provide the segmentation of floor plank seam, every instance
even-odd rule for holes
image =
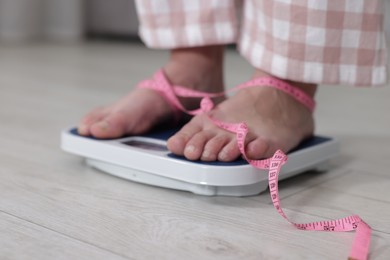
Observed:
[[[13,214],[0,209],[0,212],[9,216],[17,219],[31,224],[35,226],[37,226],[43,229],[47,230],[51,232],[56,233],[69,239],[77,241],[84,244],[88,245],[113,254],[117,256],[122,257],[126,259],[133,260],[133,259],[128,257],[124,255],[118,254],[119,253],[113,251],[99,246],[91,243],[71,236],[50,228],[34,222],[30,220],[25,219]]]

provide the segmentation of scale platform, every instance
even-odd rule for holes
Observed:
[[[63,131],[61,135],[61,146],[64,151],[80,156],[85,157],[87,164],[106,173],[136,182],[168,188],[187,191],[197,194],[211,196],[215,195],[230,196],[249,196],[256,195],[266,190],[268,186],[268,171],[256,169],[242,159],[227,163],[223,162],[210,162],[190,161],[170,153],[166,146],[166,140],[179,129],[155,131],[141,136],[132,136],[115,139],[98,139],[91,137],[79,136],[75,127]],[[310,170],[325,170],[329,160],[339,153],[339,144],[337,140],[328,137],[316,136],[303,142],[294,150],[289,153],[287,162],[280,173],[279,180]]]

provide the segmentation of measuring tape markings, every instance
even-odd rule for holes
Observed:
[[[297,228],[303,230],[327,231],[334,232],[343,232],[356,230],[355,236],[351,250],[349,259],[364,260],[368,258],[371,233],[371,227],[366,223],[357,215],[353,215],[343,218],[335,220],[304,223],[303,224],[290,221],[281,208],[278,189],[278,178],[281,168],[287,161],[287,156],[279,149],[270,159],[262,160],[246,160],[253,166],[260,169],[267,169],[262,167],[262,161],[268,162],[270,160],[268,165],[269,172],[268,177],[270,194],[274,206],[280,215]],[[230,131],[235,132],[238,143],[242,143],[239,146],[241,152],[244,156],[246,158],[244,146],[246,136],[248,132],[247,126],[243,123],[233,126]]]
[[[220,121],[209,116],[210,120],[217,126],[230,132],[235,133],[238,147],[243,157],[254,167],[262,170],[267,169],[270,194],[274,207],[281,216],[297,228],[301,230],[309,230],[335,232],[344,232],[356,230],[356,232],[348,260],[365,260],[368,258],[371,234],[372,231],[369,225],[362,220],[358,215],[352,215],[341,219],[306,223],[297,223],[290,221],[282,209],[278,189],[278,179],[281,168],[287,162],[288,156],[280,150],[277,150],[271,158],[260,160],[254,160],[247,158],[245,150],[245,140],[249,130],[245,123],[228,123]],[[211,98],[225,95],[227,92],[213,93],[202,92],[178,86],[171,86],[165,76],[162,69],[155,74],[153,79],[141,82],[137,87],[152,89],[158,91],[174,109],[176,116],[180,110],[191,115],[210,112],[214,105]],[[294,98],[312,112],[315,106],[315,101],[304,92],[282,81],[272,77],[263,77],[254,79],[229,90],[228,92],[255,86],[272,87],[281,90]],[[195,110],[188,110],[183,107],[176,96],[187,97],[202,97],[200,108]]]

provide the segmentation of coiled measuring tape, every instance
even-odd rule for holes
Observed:
[[[343,218],[335,220],[322,221],[306,223],[295,223],[290,221],[282,209],[278,189],[278,179],[281,168],[287,161],[287,155],[280,150],[276,151],[271,158],[263,160],[251,160],[246,157],[244,148],[245,138],[248,132],[247,126],[243,123],[239,124],[223,124],[223,128],[229,131],[236,133],[236,136],[240,151],[249,163],[254,167],[260,169],[268,169],[268,180],[271,199],[274,206],[280,215],[297,228],[301,230],[306,230],[336,232],[344,232],[356,230],[356,232],[352,247],[349,256],[348,260],[365,260],[368,258],[371,234],[371,227],[366,223],[357,215],[353,215]],[[218,125],[218,121],[214,120],[213,121]]]
[[[348,260],[365,260],[368,258],[371,235],[371,227],[366,223],[357,215],[352,215],[341,219],[304,223],[297,223],[290,221],[282,209],[278,189],[278,179],[281,168],[287,162],[288,156],[280,150],[277,150],[271,158],[260,160],[252,160],[247,157],[245,151],[245,140],[249,130],[245,123],[232,124],[223,122],[213,118],[209,117],[211,121],[219,127],[235,134],[239,150],[244,158],[255,168],[268,170],[268,178],[270,194],[274,207],[282,217],[298,229],[302,230],[306,230],[334,232],[341,232],[356,231],[352,247],[349,256]],[[215,93],[209,93],[201,92],[178,86],[171,86],[167,80],[162,70],[155,74],[153,79],[145,81],[140,83],[139,87],[152,89],[158,91],[176,111],[182,111],[191,115],[210,112],[214,105],[210,98],[215,97],[222,96],[227,92]],[[315,106],[314,100],[301,90],[275,78],[269,77],[264,77],[252,80],[241,85],[229,91],[255,86],[264,86],[276,88],[286,93],[294,98],[306,107],[312,112]],[[199,109],[190,111],[186,110],[181,104],[176,96],[187,97],[199,97],[203,98]]]

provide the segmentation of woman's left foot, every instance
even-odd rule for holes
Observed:
[[[223,122],[236,123],[245,122],[250,129],[246,141],[246,152],[248,157],[252,159],[259,159],[269,157],[278,149],[287,152],[298,145],[303,140],[311,136],[314,131],[314,119],[311,111],[292,97],[285,93],[272,87],[256,86],[239,90],[236,95],[223,102],[212,110],[208,115]],[[190,160],[215,161],[232,161],[238,158],[241,154],[238,148],[235,135],[218,127],[204,113],[196,116],[177,133],[168,140],[168,148],[175,154],[184,156]],[[288,83],[302,90],[313,98],[316,91],[316,85],[293,82]],[[257,71],[254,77],[269,76],[263,72]]]

